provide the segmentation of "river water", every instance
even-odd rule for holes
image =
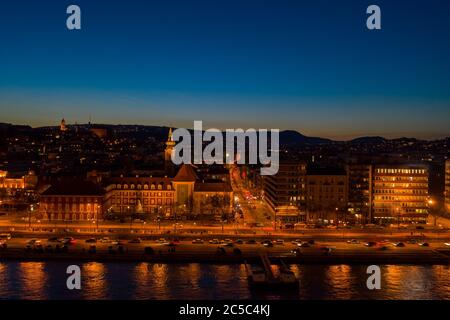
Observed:
[[[0,299],[213,299],[396,299],[450,299],[450,266],[436,265],[421,266],[411,265],[380,265],[382,275],[381,290],[368,290],[366,286],[367,275],[366,270],[367,266],[333,265],[292,265],[291,268],[301,280],[300,292],[251,292],[248,287],[244,265],[216,265],[196,263],[184,264],[120,263],[79,263],[82,274],[82,290],[68,290],[66,284],[68,262],[28,262],[6,261],[0,263]]]

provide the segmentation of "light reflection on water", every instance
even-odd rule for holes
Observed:
[[[382,290],[368,290],[366,286],[366,266],[334,265],[292,265],[291,268],[300,279],[301,285],[299,293],[273,291],[253,293],[248,289],[244,265],[176,264],[122,263],[98,263],[94,262],[78,264],[82,272],[82,289],[70,291],[66,287],[66,269],[69,263],[61,262],[0,262],[0,299],[249,299],[253,298],[266,299],[450,299],[450,267],[441,265],[429,266],[386,265],[381,266],[382,278]],[[279,267],[273,266],[276,273]]]

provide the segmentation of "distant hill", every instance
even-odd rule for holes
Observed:
[[[378,144],[386,142],[386,139],[382,137],[378,136],[369,136],[365,137],[361,137],[350,140],[348,143],[353,144]]]
[[[305,144],[312,145],[329,144],[335,142],[332,140],[323,138],[315,137],[310,137],[303,135],[297,131],[291,130],[280,131],[280,144],[282,145],[286,145]]]

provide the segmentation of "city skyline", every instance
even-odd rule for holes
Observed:
[[[56,124],[64,117],[71,123],[86,123],[91,115],[94,123],[159,125],[190,128],[194,120],[203,120],[208,127],[227,128],[278,128],[282,130],[295,130],[306,135],[342,140],[365,136],[382,136],[387,138],[412,137],[430,140],[450,136],[450,94],[449,63],[450,45],[445,39],[450,26],[446,14],[450,9],[450,4],[437,1],[423,9],[418,1],[409,1],[407,8],[401,3],[377,2],[382,11],[382,30],[368,31],[365,26],[367,2],[360,3],[320,1],[313,3],[241,3],[237,1],[184,3],[176,1],[167,4],[136,1],[130,6],[120,2],[106,4],[77,1],[82,11],[82,30],[69,32],[65,26],[67,3],[19,1],[5,4],[0,14],[0,35],[7,50],[0,51],[0,116],[3,122],[41,126]]]

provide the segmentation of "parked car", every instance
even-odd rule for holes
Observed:
[[[103,243],[109,243],[111,241],[109,237],[104,237],[100,239],[100,242]]]
[[[394,243],[394,246],[397,247],[405,247],[405,244],[402,242],[397,242],[399,243]]]
[[[202,244],[205,242],[201,239],[196,239],[192,241],[192,244]]]
[[[90,238],[85,241],[87,243],[95,243],[98,241],[94,238]]]
[[[242,239],[238,239],[234,242],[237,244],[243,244],[244,243]]]
[[[421,243],[419,243],[419,246],[425,247],[429,247],[430,246],[429,243],[425,242]]]
[[[52,237],[48,239],[48,242],[59,242],[59,239],[56,237]]]
[[[263,246],[268,247],[273,247],[273,243],[270,241],[266,241],[268,242],[264,242],[263,245]]]
[[[298,243],[297,245],[302,248],[306,248],[311,246],[308,242],[304,242],[302,243]]]
[[[138,244],[142,242],[143,241],[139,238],[136,238],[129,240],[129,243],[136,244]]]
[[[3,240],[10,240],[12,237],[10,233],[3,233],[1,234],[0,235],[0,239]]]
[[[208,243],[213,244],[220,244],[220,241],[217,239],[213,239],[208,241],[210,242]]]
[[[222,245],[222,246],[227,247],[234,247],[234,243],[230,242],[227,243],[223,244]]]
[[[36,239],[29,239],[31,240],[27,241],[27,245],[33,246],[34,245],[37,243],[40,243],[40,241]]]
[[[246,244],[256,244],[257,243],[256,240],[252,239],[250,239],[246,241]]]
[[[278,239],[274,242],[279,245],[283,245],[284,244],[284,240],[282,239]]]
[[[326,254],[327,254],[331,253],[332,249],[329,247],[323,246],[325,247],[321,247],[320,250]]]
[[[72,237],[67,237],[63,239],[63,243],[66,244],[75,244],[76,242],[76,240]]]
[[[373,241],[368,241],[370,242],[367,242],[363,245],[367,247],[372,247],[376,245],[377,243]]]
[[[361,242],[359,240],[355,239],[350,239],[352,240],[348,240],[347,243],[352,244],[358,244]]]

